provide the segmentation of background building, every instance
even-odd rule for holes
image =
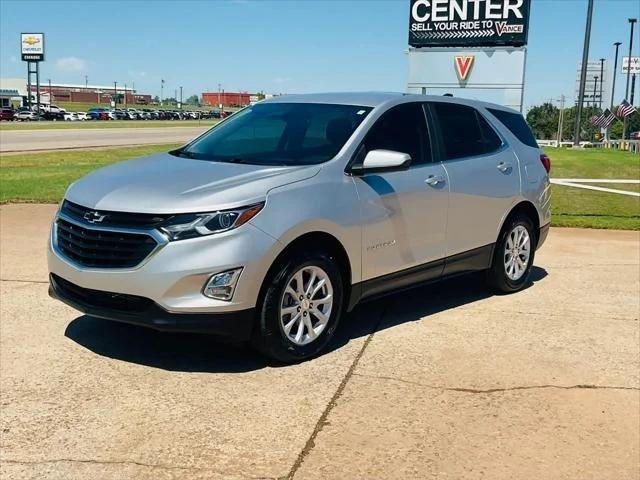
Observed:
[[[110,103],[116,93],[120,96],[119,103],[136,104],[147,104],[151,103],[152,99],[151,95],[137,93],[133,88],[121,86],[113,87],[115,86],[72,84],[40,83],[40,94],[51,94],[51,102],[73,102],[96,103]],[[32,94],[35,94],[35,86],[31,85]]]
[[[611,82],[610,73],[607,60],[602,61],[598,60],[588,60],[587,67],[585,90],[583,101],[583,107],[592,106],[596,106],[604,109],[610,107]],[[578,62],[577,69],[575,87],[575,94],[576,104],[578,102],[582,62]],[[601,81],[603,76],[604,82]],[[596,84],[596,76],[598,79]]]
[[[0,78],[0,105],[3,107],[8,107],[12,104],[18,103],[22,106],[23,99],[27,97],[27,89],[26,80],[19,78]]]
[[[218,107],[221,103],[222,106],[245,106],[251,104],[251,99],[257,95],[246,92],[206,92],[202,94],[202,104]]]

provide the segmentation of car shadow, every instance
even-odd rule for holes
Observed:
[[[244,344],[233,343],[209,335],[181,333],[165,333],[142,327],[85,316],[74,319],[65,329],[65,336],[85,348],[99,355],[123,361],[170,371],[215,373],[236,373],[252,371],[268,367],[281,367],[282,365],[271,362]],[[442,311],[452,309],[487,298],[493,295],[485,286],[480,274],[472,274],[407,290],[361,304],[344,317],[328,349],[334,351],[348,344],[351,340],[367,336],[371,333],[415,321]],[[546,277],[548,273],[542,268],[533,266],[528,287]]]

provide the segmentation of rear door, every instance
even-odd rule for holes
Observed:
[[[446,240],[448,257],[490,245],[496,242],[502,220],[518,197],[520,190],[520,178],[517,160],[502,138],[478,110],[472,107],[455,103],[431,102],[429,107],[436,124],[441,161],[448,174],[450,195]]]
[[[448,184],[444,167],[439,163],[433,163],[432,145],[422,103],[408,103],[394,107],[382,115],[366,136],[358,156],[364,157],[368,151],[382,149],[408,153],[413,160],[408,170],[371,173],[367,173],[354,179],[362,207],[363,224],[362,235],[362,278],[367,280],[392,274],[414,267],[419,270],[426,264],[444,258],[448,195]],[[442,265],[437,263],[428,268],[428,276],[439,276],[442,271]],[[368,293],[373,294],[389,285],[376,285]],[[402,282],[408,278],[397,278]]]

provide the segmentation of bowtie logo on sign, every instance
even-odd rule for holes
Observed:
[[[455,56],[454,61],[457,74],[460,81],[466,81],[471,71],[474,62],[475,56]]]

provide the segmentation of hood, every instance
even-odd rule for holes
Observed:
[[[264,200],[269,190],[284,185],[314,177],[320,170],[322,166],[260,166],[206,161],[177,157],[167,153],[162,153],[111,165],[91,173],[70,186],[65,198],[82,206],[103,210],[143,213],[176,213],[199,212],[243,206]]]

